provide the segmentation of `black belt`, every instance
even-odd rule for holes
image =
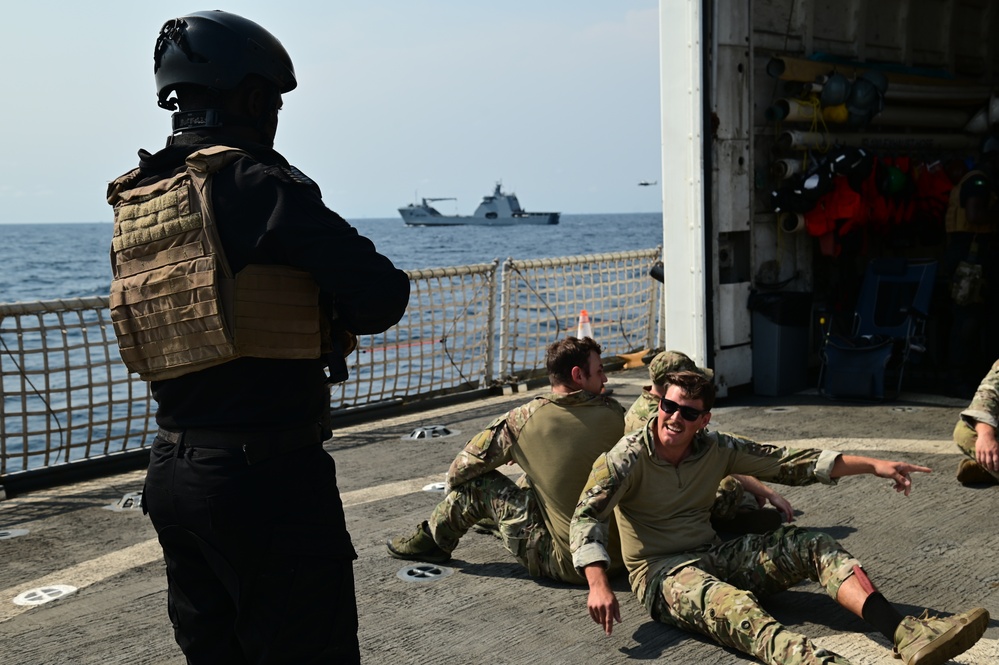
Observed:
[[[244,454],[248,464],[255,464],[270,458],[313,445],[321,445],[322,441],[319,424],[310,426],[270,432],[238,432],[203,429],[190,429],[179,431],[173,431],[159,428],[157,437],[173,444],[182,444],[187,447],[194,448],[224,449],[241,450]]]

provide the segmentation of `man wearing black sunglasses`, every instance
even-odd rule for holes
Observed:
[[[730,535],[753,533],[763,533],[779,527],[781,523],[794,521],[792,505],[782,495],[752,476],[733,474],[726,477],[719,483],[711,510],[712,523],[716,531]],[[651,385],[645,386],[625,415],[625,433],[642,428],[658,410],[660,401],[666,391],[665,378],[670,372],[685,371],[696,371],[710,379],[714,376],[712,370],[700,367],[685,353],[673,350],[665,350],[656,355],[649,363],[648,368]],[[777,510],[764,508],[768,502]]]
[[[789,588],[806,578],[819,582],[838,603],[866,621],[892,641],[904,665],[938,665],[970,648],[983,634],[990,618],[985,608],[977,608],[945,618],[903,616],[875,588],[858,561],[828,534],[792,526],[720,543],[708,518],[718,480],[728,473],[739,472],[786,484],[833,483],[842,476],[865,474],[891,479],[897,492],[910,493],[912,472],[931,472],[928,467],[819,450],[767,449],[746,438],[703,430],[710,420],[716,390],[709,380],[696,372],[680,372],[667,376],[668,389],[660,402],[658,414],[644,429],[626,435],[610,452],[597,458],[572,519],[569,535],[574,563],[589,581],[588,612],[610,635],[615,621],[620,622],[619,606],[605,572],[606,521],[614,511],[620,528],[622,553],[633,591],[656,621],[709,636],[721,644],[773,664],[845,663],[849,661],[781,625],[760,606],[755,598]]]

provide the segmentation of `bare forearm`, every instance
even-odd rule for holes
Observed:
[[[589,586],[589,592],[587,602],[588,612],[592,620],[600,625],[608,636],[612,633],[614,622],[621,622],[619,605],[610,585],[606,570],[602,564],[596,563],[584,567],[583,571]]]
[[[931,473],[931,468],[905,463],[860,456],[840,455],[835,461],[830,475],[833,479],[851,475],[869,474],[892,480],[896,491],[903,492],[908,496],[912,484],[910,474],[914,472]]]
[[[740,474],[732,474],[742,485],[744,490],[752,494],[757,497],[767,498],[770,493],[766,485],[754,477]]]
[[[996,428],[987,423],[977,422],[975,426],[976,434],[976,460],[985,468],[994,472],[999,470],[999,442],[996,438]]]
[[[600,563],[594,563],[585,567],[583,571],[590,589],[606,589],[610,587],[609,578],[605,566]]]
[[[872,474],[875,472],[875,465],[878,460],[868,457],[848,455],[840,455],[835,462],[831,474],[831,478],[838,478],[851,475]]]
[[[996,428],[990,424],[978,421],[975,425],[975,430],[978,437],[988,439],[995,439],[995,434]]]
[[[744,489],[755,497],[759,506],[764,507],[768,502],[772,505],[782,514],[784,521],[791,522],[794,518],[794,514],[793,509],[790,503],[784,496],[756,478],[752,476],[748,476],[739,474],[732,475],[743,485]]]

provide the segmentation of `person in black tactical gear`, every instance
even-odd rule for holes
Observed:
[[[255,22],[222,11],[202,11],[167,21],[155,43],[154,66],[159,105],[174,112],[172,135],[159,153],[139,152],[140,166],[110,183],[107,196],[115,211],[112,263],[111,311],[121,354],[128,368],[151,382],[159,434],[153,442],[142,502],[159,536],[167,568],[169,617],[188,663],[359,663],[352,547],[336,482],[334,461],[321,445],[330,435],[330,382],[346,378],[344,355],[353,349],[355,335],[384,332],[403,317],[409,298],[409,278],[322,201],[318,186],[272,149],[283,95],[297,86],[292,61],[279,41]]]

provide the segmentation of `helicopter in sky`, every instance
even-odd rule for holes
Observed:
[[[654,181],[642,180],[638,182],[638,186],[649,186],[656,185],[658,181]]]

